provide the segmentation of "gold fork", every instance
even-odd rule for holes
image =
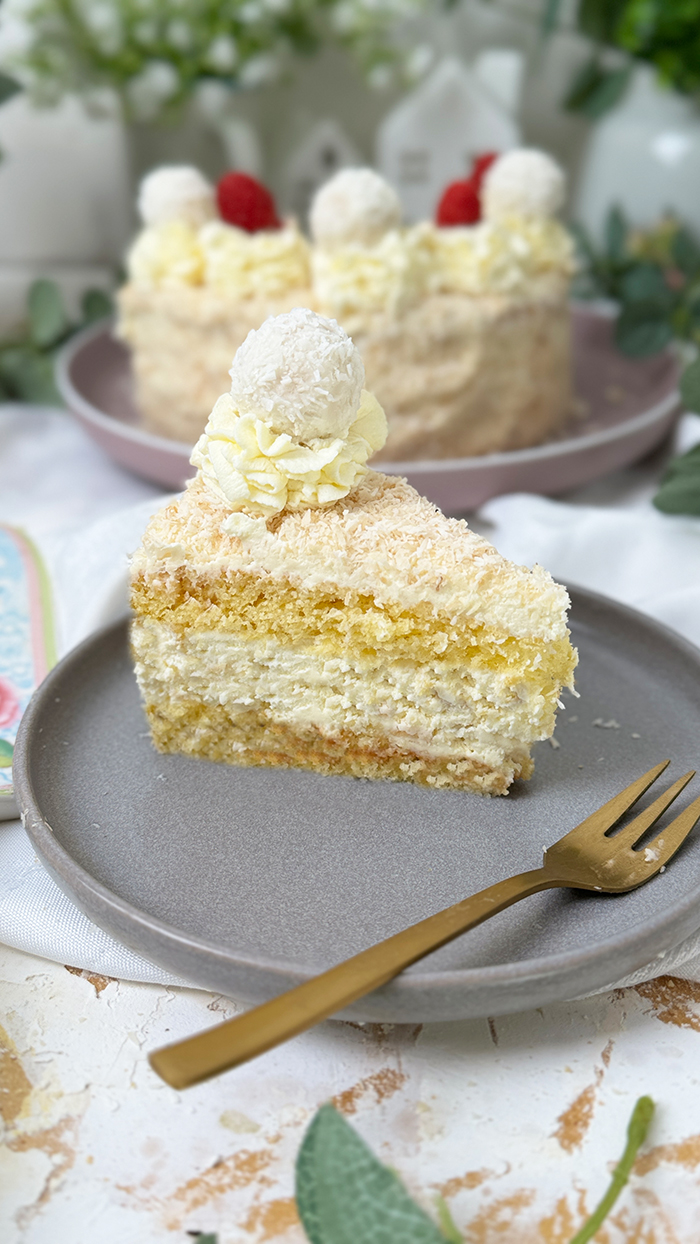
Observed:
[[[154,1051],[149,1057],[152,1068],[171,1086],[182,1089],[242,1064],[347,1007],[362,996],[383,985],[412,964],[521,899],[545,889],[562,887],[622,894],[643,884],[663,869],[700,819],[700,797],[640,851],[633,849],[695,775],[693,770],[677,780],[650,806],[612,838],[607,835],[668,766],[668,760],[656,765],[544,852],[543,866],[497,883],[417,923],[273,999],[204,1032]]]

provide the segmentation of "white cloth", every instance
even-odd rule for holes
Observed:
[[[33,408],[0,406],[0,521],[24,527],[42,551],[52,578],[59,622],[59,647],[62,652],[125,610],[126,557],[136,546],[149,515],[164,502],[164,493],[113,466],[65,414]],[[473,523],[509,558],[529,565],[538,561],[562,581],[599,591],[654,616],[700,646],[700,519],[669,517],[656,512],[650,503],[661,467],[660,459],[615,475],[560,502],[526,494],[501,497],[485,505]],[[19,822],[0,823],[0,941],[22,950],[109,976],[170,984],[187,983],[135,955],[92,924],[63,894],[38,862]],[[634,983],[664,972],[700,981],[700,932],[620,984]],[[681,422],[676,444],[685,449],[700,438],[700,420],[687,415]]]

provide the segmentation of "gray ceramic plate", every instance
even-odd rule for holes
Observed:
[[[379,464],[384,472],[405,475],[418,491],[449,512],[473,510],[490,498],[507,492],[562,493],[636,461],[657,446],[669,432],[678,413],[678,363],[670,349],[643,360],[623,356],[614,346],[612,312],[584,304],[572,307],[574,350],[574,386],[580,410],[560,439],[532,448],[468,458]],[[190,462],[191,446],[145,432],[135,402],[128,348],[113,337],[108,326],[97,325],[72,338],[57,360],[57,383],[66,403],[87,431],[120,465],[170,488],[179,489],[193,472]],[[222,375],[221,391],[228,387],[228,376]]]
[[[105,629],[73,651],[49,674],[24,715],[15,756],[15,783],[26,826],[36,850],[59,884],[94,921],[135,950],[204,987],[253,1001],[267,997],[500,878],[541,864],[541,850],[660,758],[672,756],[674,778],[700,760],[700,651],[642,615],[584,591],[573,592],[572,631],[580,652],[579,701],[568,696],[556,733],[561,746],[538,745],[535,777],[502,799],[426,790],[409,785],[325,777],[300,772],[242,769],[156,753],[150,744],[128,655],[126,621]],[[506,1013],[597,990],[645,964],[700,927],[700,834],[693,836],[665,873],[631,895],[613,897],[561,891],[532,896],[431,957],[353,1008],[356,1019],[419,1021]]]

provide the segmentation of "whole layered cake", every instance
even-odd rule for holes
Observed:
[[[531,571],[510,563],[460,521],[446,518],[402,480],[367,468],[367,461],[385,442],[388,427],[381,406],[365,386],[365,372],[359,351],[338,323],[303,308],[267,320],[240,348],[232,365],[230,391],[218,399],[192,456],[198,473],[181,497],[153,517],[132,563],[133,647],[137,676],[156,748],[241,765],[299,767],[325,773],[391,779],[498,794],[532,773],[531,745],[552,735],[561,688],[572,684],[576,659],[566,625],[568,594],[537,566]]]
[[[310,214],[311,244],[292,221],[280,222],[270,193],[244,174],[227,174],[215,191],[194,168],[162,168],[149,175],[141,188],[140,207],[145,226],[128,255],[128,282],[120,292],[118,332],[132,348],[139,406],[149,429],[192,444],[198,437],[221,387],[233,352],[266,317],[303,305],[336,318],[352,335],[362,352],[368,383],[387,413],[388,438],[376,460],[395,461],[468,456],[535,445],[559,432],[571,411],[570,332],[567,299],[573,260],[569,236],[555,218],[565,192],[562,170],[543,152],[520,150],[478,164],[472,177],[447,188],[436,221],[403,228],[399,200],[389,185],[370,169],[345,169],[319,190]]]

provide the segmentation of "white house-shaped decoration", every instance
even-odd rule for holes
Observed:
[[[365,164],[356,147],[336,120],[326,119],[316,123],[290,156],[285,171],[285,205],[300,221],[305,223],[311,201],[317,189],[341,168]]]
[[[380,125],[377,137],[377,164],[380,171],[400,194],[406,220],[410,222],[433,217],[440,195],[448,183],[469,173],[474,156],[487,151],[503,152],[520,144],[520,133],[514,114],[519,93],[520,74],[518,70],[519,53],[501,50],[496,57],[493,52],[484,53],[471,70],[454,57],[444,58],[421,85],[390,112]]]

